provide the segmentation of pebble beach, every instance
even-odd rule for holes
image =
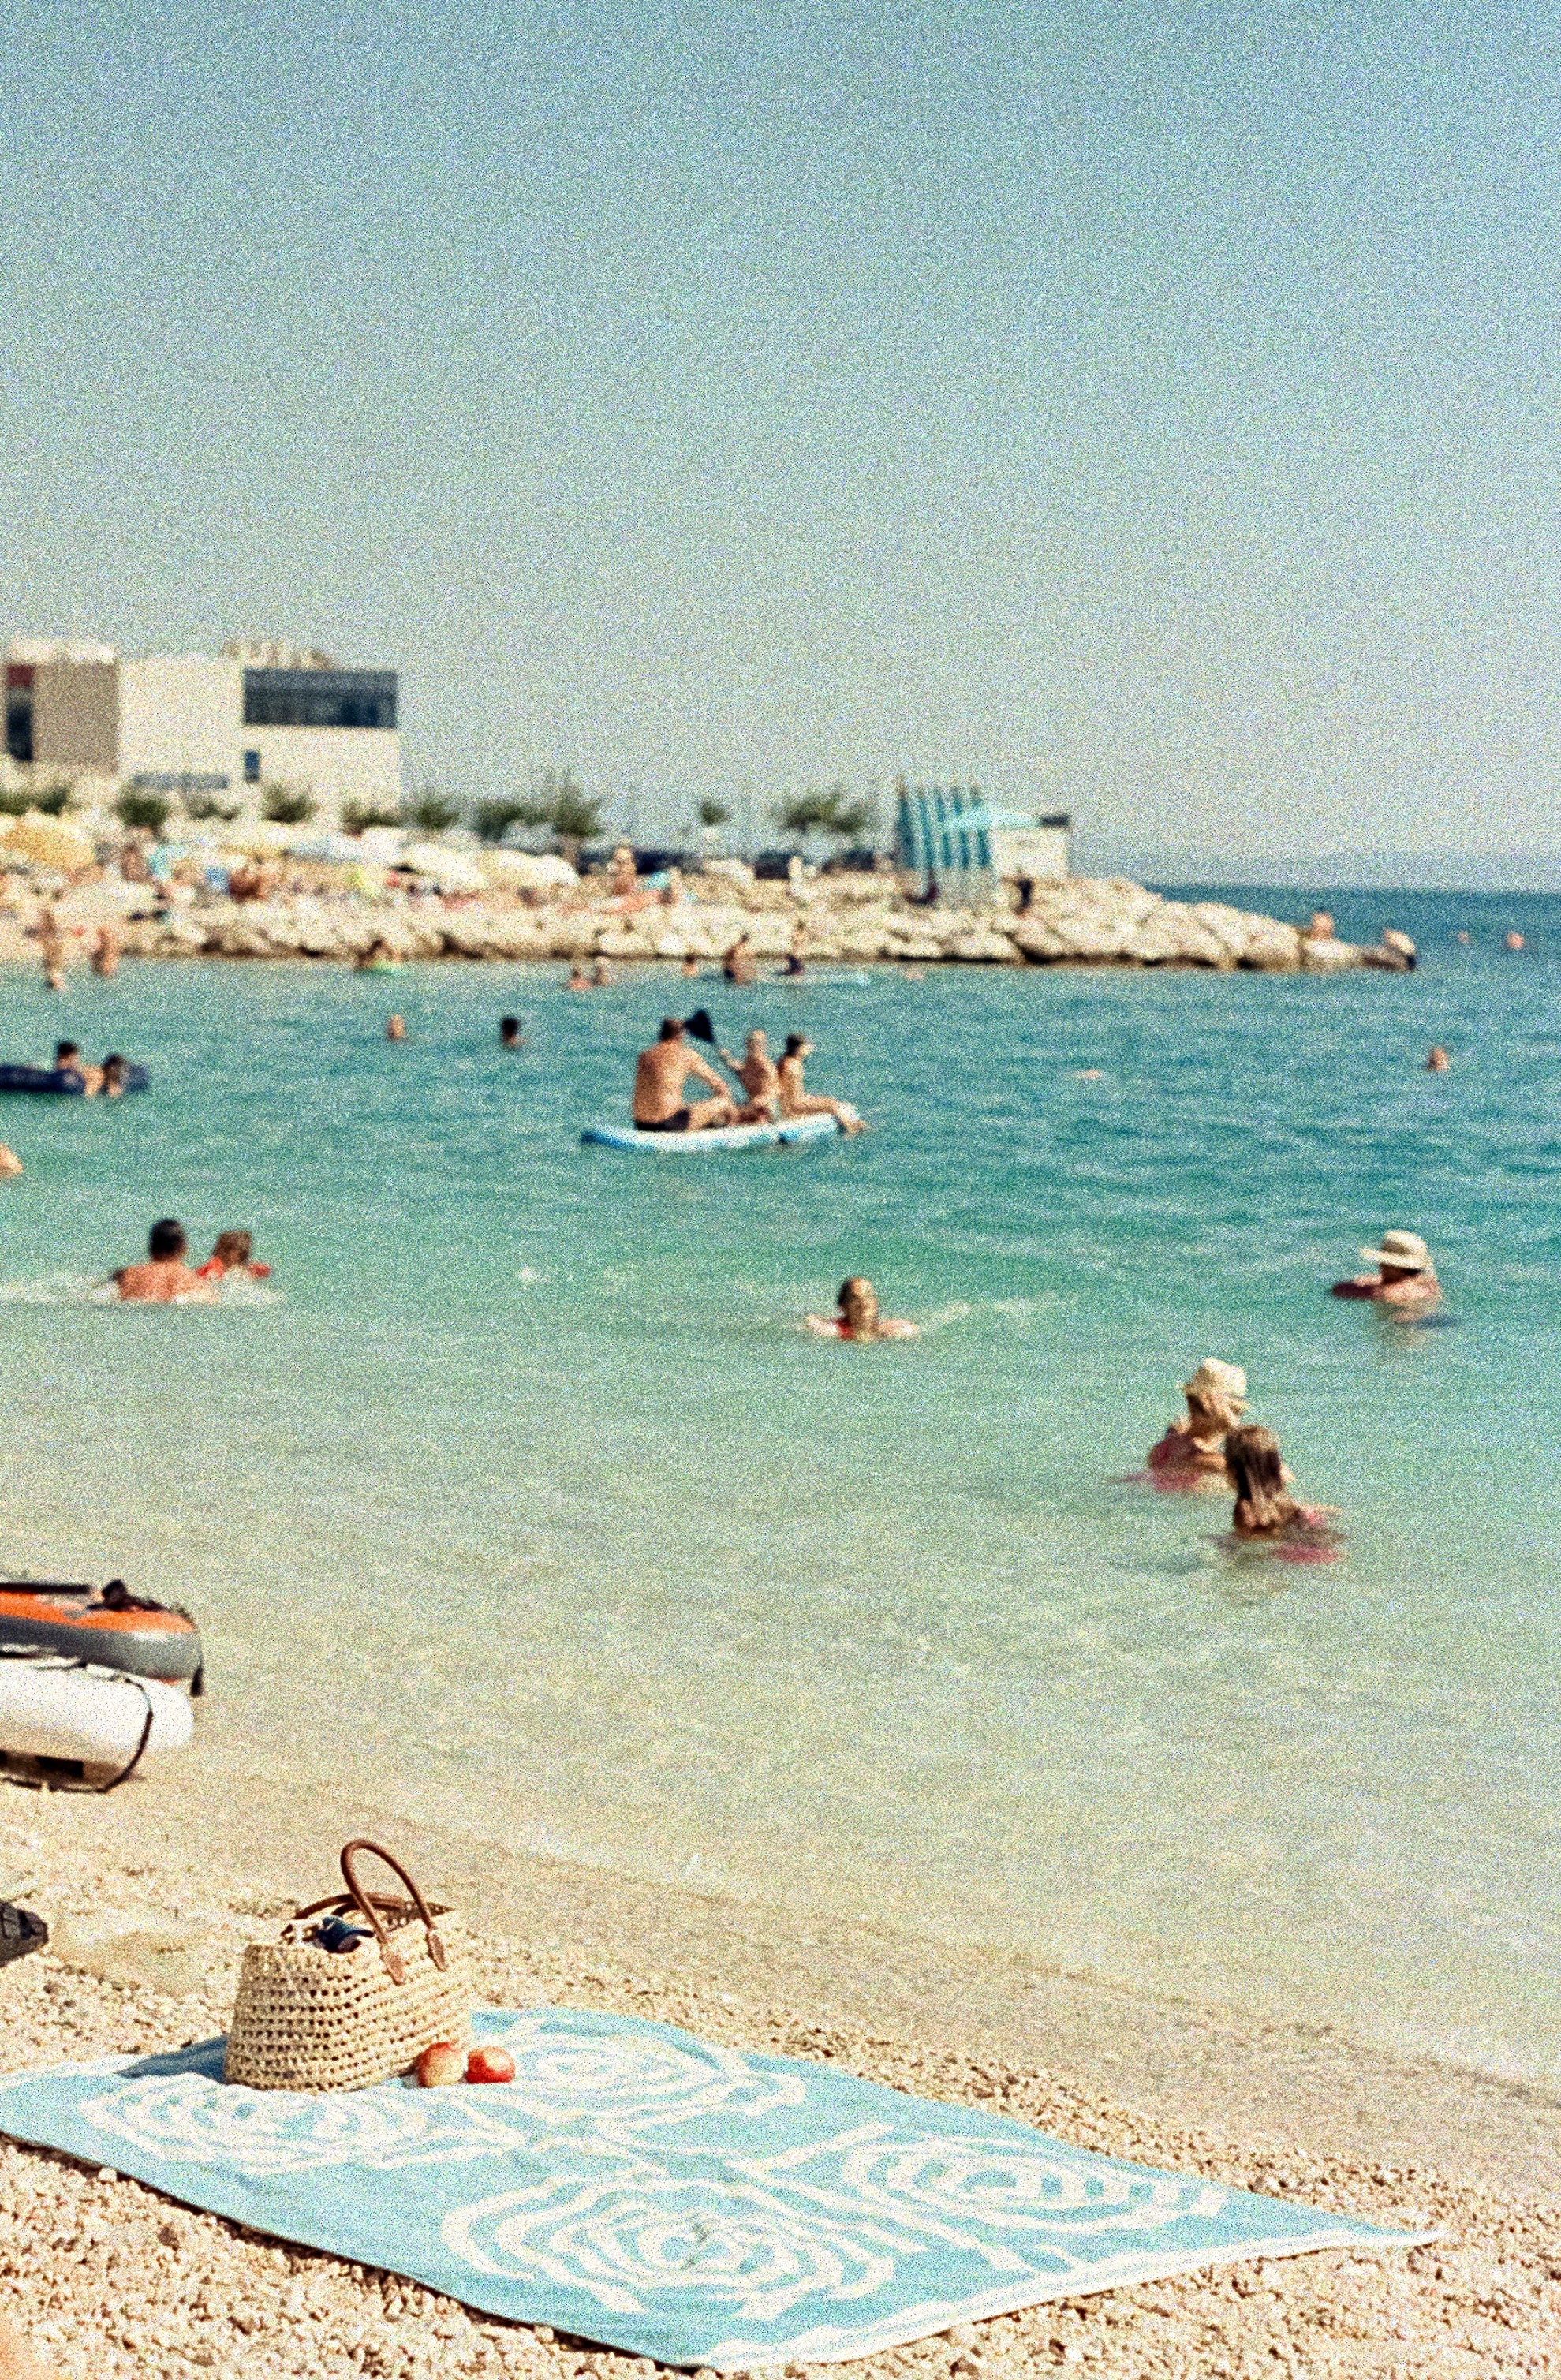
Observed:
[[[1045,2306],[925,2340],[853,2367],[872,2374],[998,2375],[1060,2370],[1216,2380],[1470,2380],[1561,2371],[1561,2194],[1542,2183],[1557,2109],[1519,2093],[1490,2095],[1470,2080],[1358,2058],[1356,2092],[1333,2120],[1275,2076],[1291,2051],[1349,2067],[1349,2045],[1256,2043],[1219,2011],[1118,2006],[1075,1983],[1069,2029],[1079,2055],[1040,2061],[1011,1966],[974,2015],[969,1976],[949,1975],[950,2022],[938,2022],[936,1978],[918,1987],[916,1946],[798,1942],[777,1961],[763,1911],[687,1896],[637,1895],[599,1875],[417,1839],[417,1864],[458,1899],[482,1940],[479,1990],[498,2006],[556,2000],[659,2017],[720,2042],[825,2059],[918,2095],[1002,2111],[1082,2145],[1440,2233],[1435,2243],[1399,2254],[1323,2253],[1255,2263]],[[80,2380],[115,2375],[319,2375],[525,2374],[531,2380],[628,2380],[655,2365],[466,2311],[398,2277],[277,2242],[175,2203],[109,2171],[7,2143],[0,2151],[0,2311],[48,2370]],[[220,1798],[167,1774],[137,1780],[110,1800],[14,1788],[0,1800],[0,1849],[9,1889],[54,1929],[51,1946],[0,1973],[8,2067],[175,2046],[224,2029],[243,1944],[269,1934],[302,1892],[321,1889],[322,1857],[256,1859],[257,1840],[287,1840],[263,1779],[231,1779],[243,1819],[213,1817]],[[1196,2103],[1222,2094],[1177,2064],[1177,2033],[1194,2033],[1258,2119],[1242,2131],[1201,2122]],[[293,1840],[321,1841],[334,1821],[389,1822],[345,1801]],[[1411,2154],[1417,2124],[1428,2138],[1457,2107],[1435,2164]],[[1119,2043],[1120,2082],[1099,2087],[1100,2045]]]

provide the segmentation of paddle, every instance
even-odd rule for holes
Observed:
[[[708,1011],[702,1006],[684,1021],[684,1030],[694,1038],[716,1048],[716,1034]]]

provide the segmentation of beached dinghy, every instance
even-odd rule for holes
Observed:
[[[8,1063],[0,1065],[0,1093],[85,1097],[85,1082],[77,1071]],[[148,1070],[143,1064],[134,1064],[125,1067],[122,1087],[125,1092],[144,1091],[148,1086]]]
[[[631,1126],[592,1125],[581,1133],[581,1144],[623,1151],[671,1153],[800,1145],[835,1136],[842,1128],[831,1114],[807,1115],[772,1123],[725,1126],[698,1131],[671,1132],[645,1132]]]
[[[182,1749],[192,1740],[194,1718],[191,1703],[175,1686],[154,1680],[137,1678],[42,1658],[0,1658],[0,1754],[80,1764],[85,1769],[124,1769],[142,1755]]]
[[[165,1681],[200,1681],[203,1658],[200,1630],[188,1615],[131,1596],[121,1580],[111,1581],[101,1592],[92,1585],[49,1582],[0,1582],[0,1648],[52,1652],[109,1669]]]

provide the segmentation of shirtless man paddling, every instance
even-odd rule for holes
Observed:
[[[678,1132],[713,1128],[734,1123],[739,1111],[717,1072],[685,1044],[683,1020],[664,1017],[657,1042],[638,1054],[631,1112],[636,1129],[644,1131]],[[684,1084],[691,1074],[717,1092],[715,1099],[688,1101],[684,1099]]]

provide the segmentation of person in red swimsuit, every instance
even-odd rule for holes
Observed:
[[[868,1342],[886,1338],[903,1339],[920,1336],[918,1327],[910,1321],[881,1317],[877,1295],[871,1281],[863,1277],[851,1277],[842,1284],[839,1296],[837,1315],[826,1318],[811,1315],[806,1318],[806,1327],[817,1334]]]
[[[230,1271],[240,1271],[253,1279],[267,1279],[272,1271],[270,1266],[251,1259],[252,1238],[249,1232],[228,1230],[219,1235],[210,1257],[196,1271],[196,1277],[203,1281],[220,1281]]]

